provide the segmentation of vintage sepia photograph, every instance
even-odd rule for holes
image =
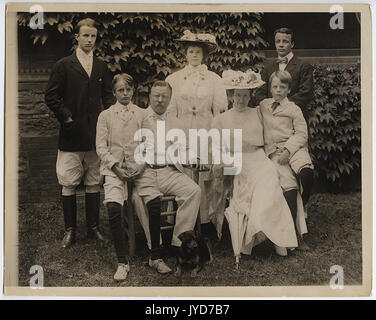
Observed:
[[[5,136],[5,260],[5,294],[31,295],[164,296],[366,296],[371,294],[372,270],[372,164],[371,18],[369,5],[211,5],[51,4],[19,4],[7,5]]]

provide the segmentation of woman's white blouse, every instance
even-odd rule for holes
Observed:
[[[172,96],[168,111],[176,115],[179,119],[183,119],[187,128],[198,129],[203,128],[210,129],[213,117],[226,110],[228,104],[226,91],[219,76],[213,72],[209,71],[205,65],[201,65],[197,67],[193,67],[189,65],[184,68],[168,76],[166,80],[172,88]]]

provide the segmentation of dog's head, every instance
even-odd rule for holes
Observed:
[[[188,231],[181,233],[178,237],[180,241],[181,239],[182,244],[182,248],[184,248],[188,254],[189,253],[194,251],[198,248],[198,244],[195,232],[192,230],[193,231]]]

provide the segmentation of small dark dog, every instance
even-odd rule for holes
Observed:
[[[189,265],[193,267],[193,269],[191,273],[191,277],[196,277],[198,273],[203,267],[206,262],[212,263],[213,257],[210,241],[208,238],[198,237],[197,236],[194,231],[187,231],[182,233],[177,237],[181,240],[182,244],[178,251],[176,256],[177,260],[177,268],[174,276],[181,277],[181,269],[182,265]]]

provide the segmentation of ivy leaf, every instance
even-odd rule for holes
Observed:
[[[241,32],[241,28],[239,26],[235,25],[230,25],[228,31],[231,31],[232,33],[232,35],[234,35]]]
[[[59,33],[63,33],[64,29],[64,28],[63,24],[58,24],[57,28],[59,32]]]
[[[48,24],[52,26],[57,23],[58,23],[58,20],[54,17],[48,17],[46,20]]]
[[[111,42],[110,45],[111,49],[114,50],[116,49],[114,48],[122,49],[122,43],[123,45],[122,41],[118,40],[115,40]]]
[[[250,62],[249,55],[248,53],[243,53],[240,58],[241,63]]]
[[[163,73],[163,74],[165,77],[169,75],[171,73],[171,69],[168,67],[161,67],[157,65],[156,70],[157,68],[157,74],[162,73]]]
[[[257,33],[257,29],[255,28],[251,28],[253,27],[247,29],[247,34],[250,35],[255,36]]]
[[[64,30],[69,31],[67,32],[71,32],[73,30],[73,26],[71,22],[69,21],[67,21],[63,23],[63,26]]]
[[[42,45],[45,43],[48,37],[48,34],[46,33],[44,33],[41,38]]]
[[[324,113],[326,114],[321,114],[320,117],[321,121],[325,121],[328,125],[330,122],[330,121],[334,121],[334,120],[333,116],[329,113]]]
[[[33,41],[34,46],[36,43],[37,43],[41,36],[41,34],[35,34],[36,35],[33,35],[34,40]]]

